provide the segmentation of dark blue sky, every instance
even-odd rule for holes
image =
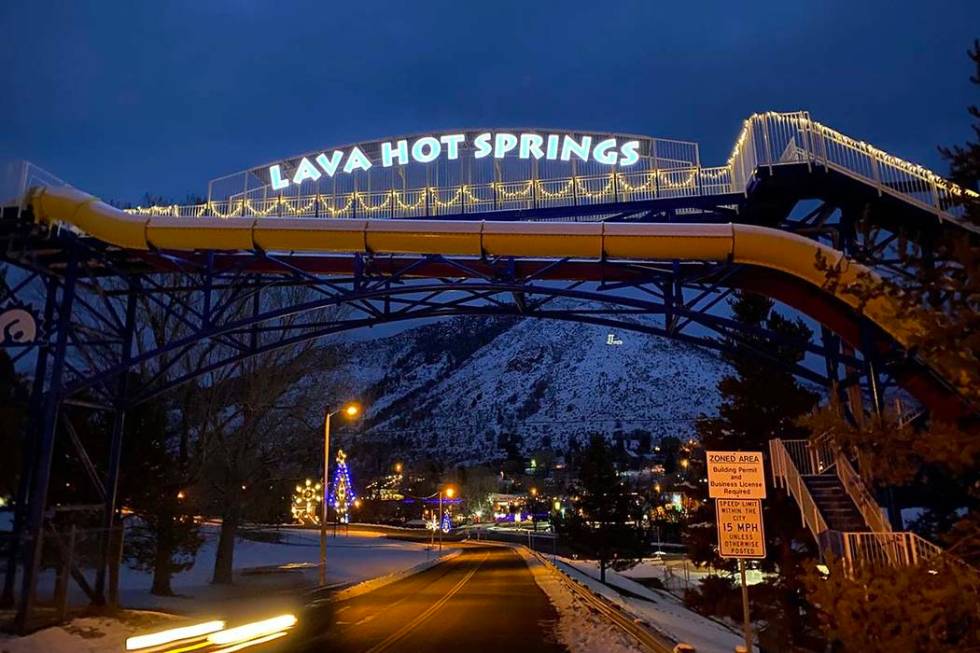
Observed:
[[[189,192],[204,192],[210,178],[301,151],[363,139],[455,127],[526,125],[631,132],[700,141],[705,164],[722,164],[744,117],[755,111],[807,109],[822,123],[943,172],[935,145],[962,142],[969,134],[965,105],[977,100],[965,51],[980,32],[980,2],[783,1],[779,2],[465,2],[300,2],[243,0],[174,2],[63,2],[8,0],[0,4],[4,43],[0,53],[0,155],[30,159],[83,189],[108,199],[137,200],[146,191],[181,199]]]

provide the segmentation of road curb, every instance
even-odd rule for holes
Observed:
[[[412,567],[374,578],[363,581],[339,591],[329,597],[330,602],[338,602],[347,600],[376,590],[403,579],[425,571],[462,554],[460,550],[456,550],[418,564]]]

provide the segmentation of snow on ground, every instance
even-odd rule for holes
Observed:
[[[237,539],[234,558],[235,587],[218,587],[210,584],[217,545],[219,525],[206,523],[200,531],[205,541],[198,550],[193,567],[172,577],[172,588],[178,597],[159,597],[150,594],[152,574],[123,565],[120,571],[120,600],[125,607],[192,613],[242,594],[243,590],[280,591],[311,585],[318,579],[315,566],[319,559],[319,533],[313,530],[293,528],[280,529],[287,541],[279,543]],[[327,584],[359,582],[412,567],[434,556],[424,544],[387,539],[382,535],[352,527],[348,534],[341,530],[337,537],[328,537]],[[241,574],[250,568],[295,565],[297,569],[290,573],[268,574]],[[55,575],[50,569],[40,577],[39,588],[42,595],[51,594]],[[71,584],[72,605],[80,605],[86,602],[77,585]]]
[[[49,628],[37,632],[27,637],[13,637],[0,635],[0,653],[118,653],[124,650],[126,639],[134,634],[155,628],[165,628],[168,622],[173,622],[178,618],[161,613],[125,611],[118,618],[92,617],[78,618],[63,627]]]
[[[634,639],[596,613],[565,587],[546,565],[523,549],[516,549],[526,561],[537,584],[546,594],[559,615],[556,633],[558,641],[572,653],[637,653],[643,650]]]
[[[295,592],[314,585],[318,575],[316,564],[319,559],[319,536],[317,531],[302,529],[282,529],[286,543],[258,542],[239,538],[236,542],[234,564],[236,575],[233,587],[210,585],[219,526],[208,524],[201,530],[206,542],[199,548],[193,568],[172,577],[172,588],[178,596],[160,597],[149,594],[152,578],[149,573],[125,567],[120,572],[120,598],[124,607],[158,610],[189,616],[232,619],[237,615],[259,610],[266,614],[289,610],[288,606],[296,601]],[[126,610],[119,619],[89,617],[77,618],[65,626],[45,629],[23,638],[0,638],[0,653],[115,653],[122,650],[125,638],[137,632],[144,632],[163,621],[182,619],[171,614]],[[355,583],[407,570],[438,556],[420,543],[390,540],[379,534],[351,527],[349,534],[343,531],[328,540],[328,583]],[[247,573],[258,568],[278,567],[283,565],[296,566],[295,570],[273,573]],[[44,574],[39,585],[42,596],[51,591],[53,576]],[[72,603],[79,607],[87,602],[73,583]]]
[[[688,609],[678,598],[667,592],[648,588],[612,570],[607,570],[607,586],[598,581],[599,571],[597,563],[558,558],[556,564],[564,573],[586,585],[594,592],[621,606],[631,614],[677,641],[692,644],[699,653],[731,653],[743,640],[738,632]],[[625,592],[621,594],[616,588]]]
[[[708,566],[700,567],[693,565],[684,556],[669,555],[665,556],[643,559],[636,565],[626,570],[618,572],[621,576],[638,581],[658,580],[668,590],[679,597],[687,590],[697,588],[703,579],[712,575],[728,576],[737,581],[733,572]],[[765,576],[758,570],[750,567],[746,572],[748,586],[759,584],[765,580]]]

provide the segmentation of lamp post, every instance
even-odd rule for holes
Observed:
[[[443,515],[442,500],[444,492],[440,489],[439,496],[439,522],[438,520],[439,528],[439,550],[442,551],[443,535],[442,523]],[[448,487],[445,491],[447,498],[452,499],[455,493],[455,489],[452,487]]]
[[[360,406],[355,403],[349,403],[340,409],[332,411],[328,408],[325,412],[324,434],[323,481],[322,510],[320,525],[320,548],[319,571],[319,581],[321,586],[326,584],[326,552],[327,536],[326,531],[328,515],[329,459],[330,435],[331,417],[339,413],[350,419],[356,418],[361,412]]]

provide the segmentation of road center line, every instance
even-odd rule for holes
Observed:
[[[475,574],[484,561],[490,556],[488,551],[473,568],[442,597],[414,619],[373,647],[369,649],[364,653],[381,653],[405,636],[432,616],[461,589]]]

